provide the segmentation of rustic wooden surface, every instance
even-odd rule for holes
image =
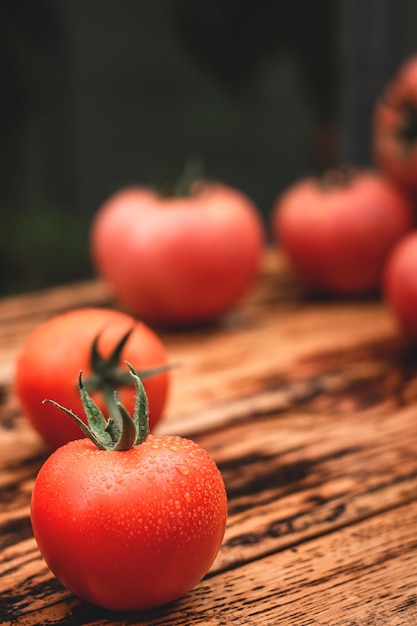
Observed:
[[[144,613],[115,614],[80,602],[61,586],[44,565],[32,534],[29,515],[30,496],[37,471],[46,457],[47,450],[21,414],[12,390],[14,361],[22,343],[39,322],[59,312],[83,305],[113,306],[105,287],[96,281],[0,300],[0,624],[56,624],[71,625],[140,624],[158,626],[294,625],[392,626],[417,625],[417,358],[403,344],[387,308],[378,299],[354,302],[313,299],[304,294],[280,260],[267,254],[263,274],[247,299],[218,325],[205,329],[162,334],[172,361],[180,365],[174,370],[172,391],[160,432],[191,436],[212,454],[223,474],[229,498],[229,518],[223,546],[208,576],[193,590],[173,605]]]

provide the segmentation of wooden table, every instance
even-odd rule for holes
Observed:
[[[45,566],[32,534],[29,516],[30,495],[37,472],[48,452],[20,412],[11,388],[14,360],[24,340],[39,322],[61,311],[85,305],[114,306],[103,283],[92,281],[0,301],[0,556],[0,624],[59,624],[72,625],[137,624],[166,626],[281,625],[417,625],[417,361],[404,347],[387,308],[379,300],[346,301],[314,300],[305,296],[280,259],[267,253],[263,275],[242,305],[216,326],[197,331],[162,334],[172,360],[181,365],[173,371],[173,387],[160,432],[184,435],[193,438],[211,453],[222,472],[229,497],[229,519],[223,545],[209,575],[193,590],[173,605],[145,613],[115,614],[82,603],[62,587]]]

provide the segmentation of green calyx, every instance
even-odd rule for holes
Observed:
[[[81,399],[87,420],[86,423],[69,409],[51,400],[44,400],[43,402],[50,403],[62,410],[78,424],[85,435],[101,450],[108,450],[121,451],[130,449],[144,442],[149,434],[149,410],[147,398],[141,379],[131,365],[127,363],[129,369],[126,373],[134,383],[136,387],[136,396],[133,416],[130,415],[117,396],[117,392],[114,392],[113,410],[109,418],[105,418],[103,414],[89,394],[82,380],[82,373],[80,372],[78,385]]]
[[[110,413],[116,410],[114,395],[114,391],[124,386],[132,385],[132,378],[128,372],[120,366],[120,361],[122,352],[134,328],[130,328],[120,339],[114,348],[111,354],[106,358],[99,353],[98,346],[100,336],[100,332],[95,338],[91,346],[90,361],[90,365],[92,372],[84,381],[84,386],[89,393],[98,391],[102,393],[108,409]],[[142,380],[168,370],[170,366],[165,365],[135,372]]]

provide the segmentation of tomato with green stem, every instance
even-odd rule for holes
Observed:
[[[76,309],[54,316],[38,326],[22,346],[16,365],[14,386],[21,408],[32,425],[53,450],[73,439],[84,436],[73,420],[61,415],[54,405],[41,406],[44,398],[52,396],[61,404],[72,407],[75,412],[83,412],[77,385],[79,370],[84,372],[86,387],[102,411],[108,411],[113,406],[113,393],[116,388],[125,406],[134,406],[135,388],[129,375],[120,364],[127,360],[132,363],[144,381],[150,409],[150,425],[153,430],[161,417],[167,401],[170,383],[170,374],[166,349],[160,337],[145,324],[122,312],[104,308],[89,307]]]
[[[75,595],[95,605],[114,610],[140,610],[168,603],[184,595],[204,577],[216,557],[224,535],[227,515],[227,497],[221,473],[209,453],[191,440],[180,437],[149,434],[146,393],[136,372],[130,367],[130,374],[136,385],[136,400],[132,418],[116,395],[112,416],[107,420],[87,392],[80,375],[79,390],[87,417],[86,422],[65,407],[52,403],[76,421],[86,434],[86,438],[72,441],[53,452],[43,465],[36,479],[31,499],[31,516],[33,531],[42,555],[54,575]]]

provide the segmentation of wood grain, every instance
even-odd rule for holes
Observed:
[[[222,471],[229,497],[229,518],[223,545],[209,574],[195,589],[173,605],[140,614],[116,614],[82,603],[65,590],[46,568],[32,535],[29,515],[30,495],[37,472],[49,452],[21,415],[12,387],[14,361],[27,335],[42,319],[77,306],[115,306],[104,286],[98,282],[68,286],[0,302],[0,386],[0,620],[2,624],[85,624],[204,625],[213,626],[249,624],[264,625],[413,625],[417,623],[417,418],[417,359],[402,342],[388,310],[379,299],[352,302],[310,298],[291,277],[282,259],[267,253],[262,276],[246,300],[216,326],[171,333],[159,330],[175,366],[171,395],[160,431],[192,437],[212,454]]]

